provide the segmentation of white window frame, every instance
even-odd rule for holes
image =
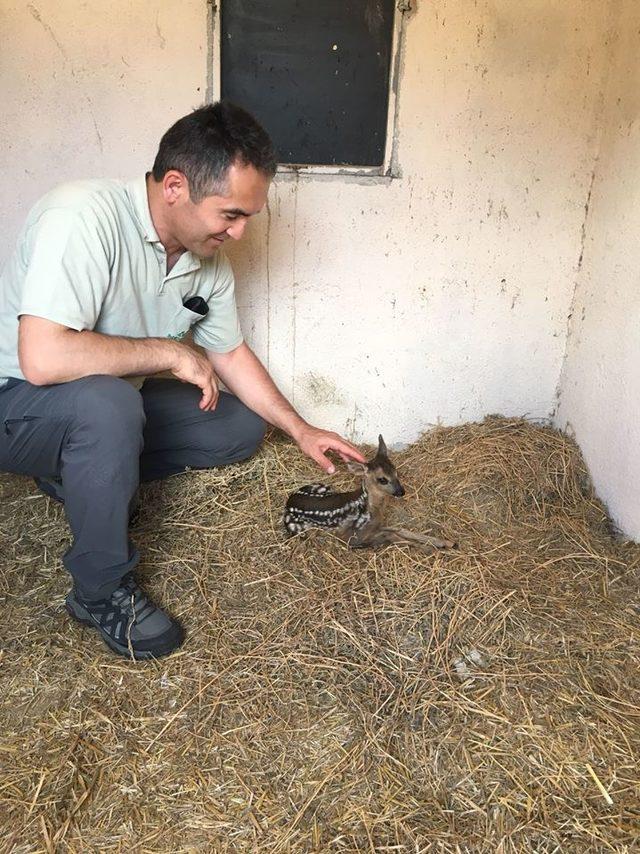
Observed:
[[[338,164],[332,165],[278,164],[278,174],[294,173],[298,175],[348,175],[378,177],[399,177],[400,173],[397,158],[397,130],[398,99],[397,94],[401,61],[404,46],[406,14],[412,10],[411,0],[396,0],[394,11],[389,81],[388,104],[385,151],[383,165],[376,167],[351,166]],[[224,0],[208,0],[208,19],[207,26],[209,37],[207,79],[207,102],[211,103],[221,99],[221,52],[220,37],[221,31],[220,8]]]

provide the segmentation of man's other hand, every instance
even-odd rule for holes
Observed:
[[[218,382],[212,366],[207,357],[183,344],[179,344],[176,348],[176,359],[174,364],[171,368],[171,372],[178,380],[198,386],[202,392],[202,398],[199,404],[199,408],[204,411],[210,411],[215,409],[219,396]]]
[[[319,429],[310,425],[304,425],[294,437],[301,450],[318,464],[323,470],[329,474],[335,473],[335,467],[331,460],[326,456],[326,451],[334,451],[346,462],[351,460],[363,463],[367,460],[356,447],[335,433]]]

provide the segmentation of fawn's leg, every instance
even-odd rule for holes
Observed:
[[[384,534],[391,537],[390,542],[408,542],[429,545],[436,549],[450,549],[456,546],[455,542],[415,533],[403,528],[387,528],[380,529]]]
[[[385,527],[374,525],[367,525],[352,535],[349,539],[349,545],[353,548],[360,548],[373,547],[396,543],[413,543],[424,546],[429,546],[430,550],[437,549],[454,548],[456,543],[412,532],[402,528]]]

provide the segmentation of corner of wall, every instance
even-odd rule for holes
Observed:
[[[614,16],[619,15],[619,10],[610,12],[612,16],[610,20],[608,44],[609,50],[602,77],[600,93],[594,113],[593,131],[594,143],[594,148],[591,172],[584,205],[584,215],[582,221],[577,254],[578,258],[576,267],[574,283],[566,322],[565,341],[564,350],[554,396],[554,404],[550,416],[553,423],[559,426],[558,419],[562,403],[563,383],[565,377],[571,339],[576,321],[574,317],[581,281],[588,229],[592,195],[597,175],[604,130],[605,106],[606,93],[610,75],[613,48]]]

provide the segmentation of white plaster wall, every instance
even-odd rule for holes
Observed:
[[[417,0],[417,10],[408,18],[399,93],[398,158],[403,177],[391,180],[278,176],[271,191],[269,209],[252,224],[247,238],[230,252],[237,273],[239,299],[246,335],[305,417],[361,440],[372,440],[381,429],[390,444],[413,440],[432,423],[470,421],[491,412],[548,417],[554,405],[597,138],[596,122],[606,55],[608,0],[475,0]],[[4,96],[0,136],[9,188],[0,211],[0,260],[5,258],[30,204],[56,182],[88,175],[130,177],[151,165],[159,136],[172,121],[202,100],[206,86],[206,1],[127,0],[71,2],[67,0],[0,1],[0,82]]]
[[[37,198],[62,181],[88,177],[118,177],[128,179],[151,167],[160,136],[175,120],[205,100],[207,54],[206,3],[201,0],[183,0],[179,3],[139,0],[32,0],[0,0],[0,90],[2,94],[0,141],[6,182],[0,209],[0,264],[6,259],[29,208]]]
[[[635,0],[626,0],[618,4],[617,36],[613,43],[611,69],[602,119],[603,132],[585,229],[584,254],[576,289],[556,421],[559,427],[573,431],[582,449],[597,490],[621,529],[636,540],[640,540],[640,129],[640,8]]]
[[[596,148],[596,120],[604,68],[608,7],[605,2],[556,3],[543,0],[456,2],[421,2],[407,24],[399,104],[399,159],[403,178],[389,182],[304,177],[279,179],[272,193],[268,249],[264,224],[253,230],[249,251],[239,245],[233,254],[241,281],[240,298],[260,354],[267,354],[273,374],[303,412],[358,439],[372,440],[380,429],[391,442],[413,441],[430,423],[472,420],[493,412],[550,417],[564,352],[567,319],[579,253],[585,201]]]

